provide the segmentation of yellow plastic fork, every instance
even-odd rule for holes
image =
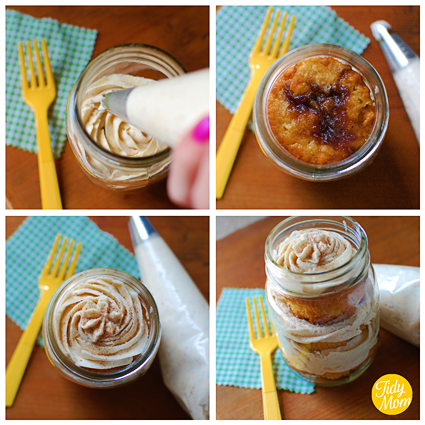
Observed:
[[[24,50],[21,41],[19,44],[19,50],[20,66],[22,82],[22,92],[25,103],[33,109],[35,114],[38,150],[38,160],[42,207],[44,209],[62,209],[62,205],[61,200],[57,176],[51,145],[51,141],[48,124],[48,109],[53,102],[56,96],[56,91],[54,79],[50,63],[46,42],[43,38],[41,42],[46,73],[46,78],[44,77],[43,68],[37,41],[33,41],[37,66],[38,82],[37,86],[36,74],[32,57],[32,51],[30,41],[26,42],[29,68],[30,72],[30,85],[28,82],[26,72]]]
[[[263,303],[263,298],[259,296],[263,322],[264,332],[263,336],[260,320],[256,299],[257,298],[253,297],[257,332],[257,338],[255,335],[251,312],[249,299],[246,297],[246,305],[249,328],[249,336],[250,346],[253,351],[260,355],[262,380],[262,391],[264,419],[269,420],[281,420],[281,415],[275,382],[273,372],[271,357],[272,353],[278,348],[278,344],[275,329],[270,321],[271,329],[269,329],[266,314]]]
[[[282,36],[286,23],[287,13],[284,14],[283,18],[273,45],[272,49],[270,50],[279,20],[280,14],[280,10],[278,10],[275,17],[263,50],[262,47],[266,31],[269,25],[270,18],[273,9],[269,7],[259,35],[255,43],[249,59],[251,74],[251,79],[244,93],[237,110],[232,119],[217,152],[216,161],[216,198],[221,199],[223,195],[241,142],[252,110],[257,90],[260,83],[264,75],[275,60],[287,53],[289,48],[291,37],[295,23],[295,16],[292,15],[285,39],[280,49]]]
[[[71,256],[74,244],[74,240],[70,240],[65,258],[59,271],[59,269],[67,244],[68,238],[65,237],[52,269],[52,264],[56,253],[58,250],[61,235],[57,235],[47,261],[41,273],[38,283],[41,295],[25,331],[23,333],[7,367],[6,374],[6,407],[11,407],[13,404],[32,352],[33,348],[41,327],[45,311],[52,296],[63,281],[69,278],[74,274],[79,255],[81,248],[81,242],[77,244],[71,264],[68,269],[68,264]]]

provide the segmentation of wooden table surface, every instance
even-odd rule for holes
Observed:
[[[356,380],[343,386],[330,388],[316,387],[315,393],[304,395],[279,389],[278,394],[283,419],[303,419],[330,420],[359,419],[392,419],[379,411],[373,406],[371,399],[372,386],[379,377],[389,373],[403,375],[410,383],[413,390],[413,400],[408,409],[393,419],[419,419],[419,349],[381,328],[380,336],[381,344],[376,358],[367,371]],[[269,217],[238,231],[217,242],[217,301],[224,287],[264,287],[266,279],[264,268],[264,246],[266,238],[273,227],[286,217]],[[364,228],[368,236],[372,262],[377,263],[419,266],[419,217],[368,217],[354,217]],[[261,390],[237,388],[226,386],[217,386],[217,419],[263,419]]]
[[[68,381],[58,373],[50,363],[43,349],[36,343],[13,407],[6,409],[6,419],[185,419],[189,418],[162,382],[158,357],[148,371],[142,378],[122,388],[104,390],[89,389]],[[208,301],[209,298],[209,217],[151,217],[151,222],[182,263]],[[133,253],[133,249],[127,223],[128,217],[90,217],[100,228],[116,237],[120,243]],[[6,364],[10,359],[22,333],[17,324],[6,318]],[[6,239],[16,230],[24,218],[20,217],[6,217]]]
[[[373,37],[369,25],[377,20],[387,20],[402,38],[418,55],[420,50],[419,31],[419,7],[409,6],[394,7],[370,6],[332,6],[339,16],[370,39],[371,43],[361,55],[373,65],[380,75],[386,87],[390,106],[390,117],[388,130],[379,154],[371,165],[355,176],[337,182],[317,183],[304,181],[288,175],[279,170],[261,151],[254,135],[250,130],[246,130],[229,182],[222,200],[217,202],[217,208],[222,209],[234,208],[243,209],[302,209],[306,208],[325,209],[343,208],[350,209],[419,209],[419,146],[395,84],[378,42]],[[221,142],[230,121],[232,115],[217,101],[217,145]]]
[[[106,7],[92,6],[13,6],[11,8],[38,18],[50,17],[61,22],[98,30],[93,57],[112,46],[128,43],[141,43],[153,45],[166,51],[176,58],[189,72],[209,66],[209,6],[188,7],[164,6],[155,7],[129,6]],[[62,157],[56,161],[59,184],[64,208],[77,209],[153,209],[178,208],[167,198],[165,180],[141,192],[120,193],[108,191],[98,187],[91,182],[81,169],[68,143],[66,142]],[[6,146],[6,195],[9,208],[20,209],[41,209],[37,159],[36,155],[17,148]]]

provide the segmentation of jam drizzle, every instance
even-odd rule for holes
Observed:
[[[287,82],[284,87],[284,93],[289,103],[290,107],[299,114],[312,113],[316,116],[315,122],[311,130],[311,134],[319,143],[323,143],[329,145],[335,149],[345,149],[350,152],[355,150],[346,144],[356,139],[355,135],[350,129],[349,120],[347,117],[346,104],[351,92],[346,87],[337,84],[333,85],[327,90],[315,84],[309,84],[310,89],[306,94],[300,95],[294,95],[290,89],[290,82]]]

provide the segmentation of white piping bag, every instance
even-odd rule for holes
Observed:
[[[143,283],[152,294],[157,304],[163,331],[161,343],[158,354],[164,383],[187,413],[194,419],[209,419],[209,308],[205,299],[177,258],[153,227],[146,217],[130,217],[129,225],[130,231]]]
[[[380,291],[380,322],[382,327],[392,333],[418,347],[420,344],[420,268],[416,267],[377,264],[373,264]]]
[[[375,38],[380,44],[383,52],[391,71],[399,92],[401,98],[414,130],[418,143],[420,142],[420,59],[410,47],[395,33],[391,31],[391,26],[385,21],[377,21],[371,24],[371,29]]]
[[[130,89],[118,90],[108,93],[102,101],[103,107],[132,125],[171,147],[173,147],[179,142],[203,119],[209,116],[209,69],[188,73],[181,76],[161,80]]]

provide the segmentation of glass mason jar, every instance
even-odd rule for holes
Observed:
[[[125,385],[144,375],[153,362],[159,348],[161,336],[161,326],[156,304],[151,294],[141,282],[129,274],[118,270],[106,268],[97,268],[78,273],[64,282],[54,294],[47,307],[43,322],[42,332],[47,356],[50,361],[64,377],[78,384],[92,388],[111,388]],[[137,311],[137,305],[129,308],[128,304],[122,309],[116,309],[118,299],[128,299],[134,296],[139,298],[148,333],[141,346],[137,346],[139,339],[134,337],[134,331],[140,336],[140,328],[130,329],[135,323],[128,311]],[[87,317],[82,317],[88,308],[93,316],[103,309],[103,316],[108,315],[106,325],[99,325],[105,333],[106,337],[112,339],[104,344],[92,344],[92,337],[96,331],[86,331],[87,327],[94,327],[87,323]],[[132,349],[123,355],[128,357],[123,361],[112,359],[115,363],[103,368],[76,365],[76,361],[94,361],[101,365],[115,354],[114,338],[124,338],[119,341],[122,347],[125,343]],[[102,292],[95,288],[81,285],[88,284],[96,279],[105,279],[123,284],[125,288],[133,293],[122,297],[122,293],[112,289]],[[118,333],[112,330],[116,325],[116,316],[124,312]],[[88,297],[79,302],[75,301],[76,296],[82,297],[81,293]],[[128,363],[127,359],[132,357],[129,364],[119,365],[119,361]],[[66,332],[65,339],[59,337]],[[105,302],[109,303],[105,311]],[[72,350],[72,356],[66,352]],[[91,301],[95,298],[95,306]],[[107,344],[109,352],[105,352]]]
[[[266,282],[266,294],[270,315],[277,334],[279,346],[286,363],[299,375],[319,385],[330,386],[338,385],[352,381],[362,374],[374,360],[379,344],[379,290],[370,260],[367,237],[361,226],[349,217],[293,217],[281,222],[270,233],[265,244]],[[282,242],[289,238],[294,231],[301,231],[307,229],[317,229],[334,232],[343,237],[357,252],[347,261],[333,269],[327,271],[303,273],[292,271],[276,262],[277,249]]]
[[[81,106],[88,87],[94,82],[105,76],[113,74],[122,74],[148,78],[156,80],[178,76],[186,72],[180,63],[166,52],[152,46],[140,44],[127,44],[110,48],[96,56],[85,68],[70,93],[67,104],[66,113],[67,134],[70,145],[82,169],[92,181],[102,187],[113,190],[129,191],[147,187],[163,179],[167,174],[170,161],[170,149],[168,148],[151,156],[145,157],[124,157],[105,150],[90,137],[85,130],[81,115]]]
[[[278,168],[289,174],[302,179],[312,181],[327,181],[336,180],[350,176],[362,170],[373,161],[380,148],[387,130],[389,118],[389,106],[385,87],[377,71],[362,57],[350,50],[343,47],[329,44],[311,44],[294,49],[276,61],[269,69],[263,78],[257,91],[253,111],[253,120],[256,137],[262,151]],[[372,99],[375,104],[375,119],[374,126],[369,137],[363,146],[354,154],[339,162],[323,165],[310,164],[297,159],[286,151],[278,142],[272,132],[268,117],[268,100],[272,87],[279,76],[288,68],[303,60],[314,56],[330,56],[349,65],[362,76],[365,83],[369,88]]]

